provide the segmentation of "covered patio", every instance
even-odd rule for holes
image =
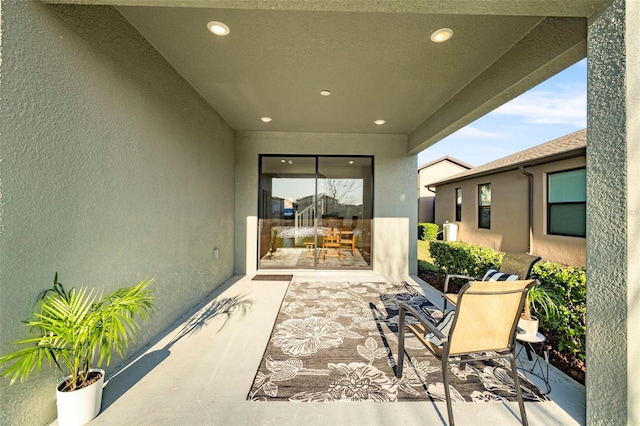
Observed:
[[[173,423],[180,418],[201,423],[233,422],[255,412],[267,424],[295,416],[307,422],[340,413],[385,424],[398,417],[439,419],[435,409],[427,404],[341,406],[258,404],[240,399],[247,378],[253,375],[285,284],[249,281],[258,270],[261,215],[266,198],[260,191],[260,159],[265,156],[366,157],[372,159],[367,185],[370,234],[367,250],[368,273],[391,281],[416,275],[417,206],[416,175],[418,153],[584,57],[588,58],[587,225],[588,312],[586,393],[582,402],[534,405],[528,412],[541,423],[640,424],[637,400],[640,390],[633,367],[640,354],[640,247],[640,193],[632,189],[640,179],[640,83],[640,2],[619,0],[308,1],[288,0],[0,0],[1,149],[0,166],[0,353],[9,353],[12,342],[24,337],[24,324],[40,291],[49,287],[56,272],[65,285],[110,291],[153,276],[157,310],[130,353],[146,353],[127,390],[114,386],[111,401],[96,422],[117,423],[140,409],[136,423]],[[43,425],[55,418],[54,385],[58,375],[52,368],[23,383],[0,387],[0,424]],[[220,331],[216,318],[198,333],[163,349],[191,310],[212,298],[250,293],[255,303],[247,318],[234,317]],[[459,421],[505,415],[505,410],[465,403]],[[219,39],[207,31],[207,22],[227,21],[232,33]],[[444,43],[431,42],[430,35],[443,28],[453,29],[453,38]],[[196,404],[207,405],[206,418],[196,419]],[[128,360],[124,357],[107,368],[108,377]],[[346,270],[325,271],[338,278],[353,272]],[[181,406],[174,392],[189,392]],[[195,386],[180,387],[195,378]],[[495,420],[515,421],[510,415]]]
[[[312,426],[364,424],[370,425],[405,424],[445,424],[447,414],[444,402],[390,402],[380,403],[364,402],[300,403],[276,401],[249,401],[247,397],[289,281],[253,281],[251,276],[233,278],[218,288],[204,303],[167,330],[147,349],[122,370],[116,372],[106,384],[102,412],[91,424],[100,425],[128,424],[253,425],[285,425],[304,424]],[[525,402],[530,425],[585,425],[585,388],[552,367],[550,402]],[[476,424],[480,417],[486,424],[499,425],[519,424],[517,403],[483,402],[453,403],[454,414],[457,424]],[[347,281],[355,284],[365,281],[383,281],[389,279],[371,273],[359,272],[349,275],[339,275],[335,273],[301,272],[293,275],[294,281]],[[442,300],[441,295],[432,287],[417,278],[408,277],[405,281],[437,303]],[[248,302],[246,312],[242,309],[229,310],[225,301]]]

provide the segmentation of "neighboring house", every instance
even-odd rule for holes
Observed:
[[[428,222],[433,223],[435,215],[435,193],[429,183],[441,180],[472,168],[472,166],[449,156],[446,156],[425,164],[418,168],[418,222]]]
[[[574,266],[586,266],[586,133],[585,129],[472,169],[432,185],[436,187],[436,223],[442,224],[448,221],[458,225],[458,240],[506,251],[531,252],[547,260]]]

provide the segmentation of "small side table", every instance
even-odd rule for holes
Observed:
[[[549,382],[549,353],[546,344],[546,338],[543,334],[539,333],[532,335],[516,333],[516,338],[521,344],[516,355],[517,368],[521,370],[525,375],[530,374],[540,379],[546,387],[546,392],[541,392],[544,396],[552,390]],[[526,366],[520,356],[523,349],[525,350],[528,361],[534,363]],[[544,360],[545,367],[542,366]]]

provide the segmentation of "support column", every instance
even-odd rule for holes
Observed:
[[[588,31],[588,122],[587,167],[587,372],[587,424],[640,424],[640,407],[633,407],[640,394],[640,382],[637,378],[637,362],[640,358],[640,239],[640,194],[637,188],[640,183],[640,117],[638,117],[640,68],[638,54],[640,2],[634,1],[614,0],[605,10],[590,19]]]
[[[626,59],[626,96],[627,184],[625,188],[627,196],[628,284],[627,289],[627,359],[629,367],[626,372],[629,385],[627,393],[627,424],[640,424],[640,380],[638,380],[638,371],[640,356],[640,192],[639,188],[640,184],[640,2],[633,0],[627,0],[625,17],[626,27],[625,31]]]

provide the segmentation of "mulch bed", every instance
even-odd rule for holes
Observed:
[[[550,363],[570,377],[583,385],[585,384],[585,375],[586,369],[585,362],[581,360],[572,354],[560,352],[558,348],[559,337],[546,330],[540,330],[547,338],[547,347],[549,351]],[[444,285],[444,275],[431,271],[419,268],[418,275],[421,279],[428,283],[440,291],[443,291]],[[458,292],[463,285],[450,282],[448,292]]]

